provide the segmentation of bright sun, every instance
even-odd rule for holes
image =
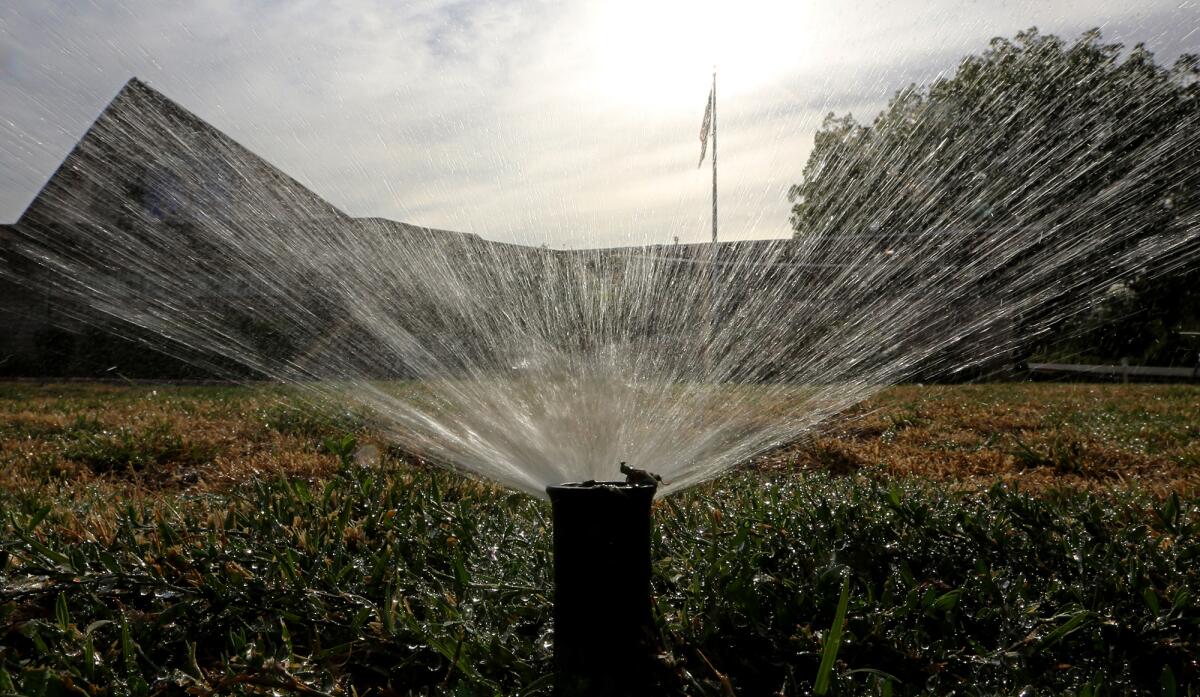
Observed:
[[[702,106],[711,68],[716,65],[720,74],[719,90],[726,96],[762,87],[801,62],[805,35],[814,18],[804,3],[761,0],[684,2],[679,0],[611,0],[598,8],[591,24],[595,28],[594,79],[609,98],[652,106],[667,106],[695,102]]]

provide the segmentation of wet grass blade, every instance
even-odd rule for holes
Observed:
[[[843,629],[848,606],[850,583],[848,575],[843,584],[841,594],[835,616],[824,645],[821,662],[814,686],[814,694],[819,696],[827,694],[829,689],[834,665],[841,642]]]
[[[1048,634],[1035,646],[1034,654],[1057,643],[1092,619],[1093,615],[1090,611],[1083,610],[1076,613]]]

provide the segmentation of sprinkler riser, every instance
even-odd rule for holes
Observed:
[[[652,694],[657,654],[651,608],[651,558],[650,554],[651,504],[657,487],[646,485],[628,485],[622,481],[548,486],[553,513],[554,567],[554,648],[556,679],[555,694],[559,697],[635,697]]]

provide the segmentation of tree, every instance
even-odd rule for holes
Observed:
[[[1031,28],[1011,39],[994,38],[985,52],[963,58],[954,74],[924,87],[913,85],[900,89],[870,125],[861,125],[851,116],[828,115],[817,134],[800,183],[790,188],[791,222],[796,234],[814,248],[845,254],[847,236],[869,240],[864,246],[899,248],[920,239],[922,254],[940,253],[963,263],[990,253],[988,273],[994,279],[1025,264],[1044,263],[1065,248],[1080,250],[1064,279],[1060,299],[1087,279],[1070,276],[1093,271],[1111,258],[1125,265],[1104,270],[1135,288],[1152,268],[1149,257],[1136,254],[1150,241],[1165,249],[1172,238],[1194,234],[1200,218],[1200,58],[1184,54],[1170,67],[1160,66],[1141,43],[1127,51],[1121,44],[1103,42],[1099,29],[1086,32],[1072,45]],[[956,240],[950,249],[931,246],[940,237]],[[1052,302],[1043,304],[1042,316],[1062,308]],[[1161,293],[1149,293],[1164,303],[1173,299]]]

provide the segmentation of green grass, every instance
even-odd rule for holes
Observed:
[[[260,480],[232,494],[113,504],[79,497],[70,511],[38,495],[9,492],[0,499],[0,694],[548,694],[551,568],[547,505],[434,471],[376,471],[345,465],[324,485],[293,479]],[[1184,695],[1196,679],[1200,575],[1200,501],[1061,492],[1037,496],[1002,486],[972,494],[953,494],[918,483],[816,475],[767,477],[748,473],[659,503],[655,513],[654,573],[655,613],[664,660],[682,695],[725,695],[726,683],[743,695],[807,694],[817,686],[833,694],[1018,694],[1028,686],[1053,694],[1156,694],[1168,678]],[[111,529],[93,530],[77,522],[99,512],[111,517]]]
[[[655,504],[654,613],[665,678],[679,695],[933,694],[1196,694],[1200,686],[1200,502],[1195,484],[1200,463],[1200,387],[988,385],[892,388],[815,438],[768,455],[756,466]],[[548,695],[552,646],[550,524],[547,504],[423,466],[398,450],[382,448],[382,465],[366,469],[353,464],[354,439],[373,441],[365,416],[342,408],[293,406],[272,389],[0,385],[0,695],[336,694],[343,695]]]

